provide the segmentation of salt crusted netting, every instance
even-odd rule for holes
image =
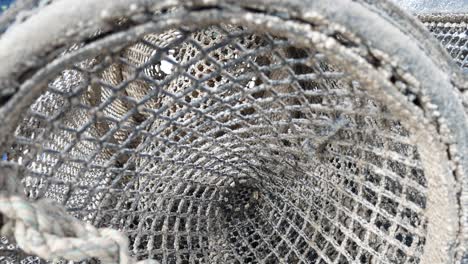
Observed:
[[[434,42],[416,42],[422,29],[389,3],[340,0],[332,5],[326,1],[251,1],[231,3],[227,1],[169,3],[157,1],[82,1],[60,0],[41,6],[21,23],[16,23],[0,39],[0,115],[5,117],[0,130],[0,145],[8,160],[0,164],[0,213],[4,244],[19,245],[3,249],[4,261],[31,263],[72,260],[90,263],[339,263],[456,263],[462,259],[466,245],[467,122],[456,81],[444,65],[449,59],[435,52]],[[51,25],[32,46],[17,48],[33,29]]]
[[[433,15],[421,15],[420,17],[429,30],[440,42],[447,50],[448,52],[459,66],[464,69],[468,67],[468,50],[467,43],[468,37],[467,33],[468,29],[468,15],[464,14],[435,14]]]
[[[431,14],[419,15],[419,17],[427,28],[447,51],[454,61],[464,74],[466,79],[468,64],[468,15],[463,13],[437,13]],[[468,109],[468,88],[466,84],[461,90],[465,107],[465,109]]]

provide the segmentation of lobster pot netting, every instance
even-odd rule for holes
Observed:
[[[174,262],[178,260],[220,261],[285,260],[291,262],[320,260],[325,263],[358,261],[362,263],[382,259],[403,263],[417,263],[425,242],[426,219],[422,213],[426,203],[426,180],[419,161],[417,148],[408,141],[408,132],[380,104],[371,98],[337,66],[331,64],[312,48],[296,48],[283,39],[255,34],[238,27],[225,25],[208,27],[192,32],[173,30],[160,34],[151,34],[114,56],[86,61],[62,72],[32,106],[28,115],[17,129],[17,142],[9,157],[24,164],[30,171],[24,182],[30,198],[47,197],[63,204],[73,214],[98,226],[110,226],[126,232],[131,239],[133,254],[142,258],[148,257]]]
[[[467,33],[468,29],[468,16],[464,14],[436,14],[432,15],[421,15],[420,18],[429,31],[434,35],[447,50],[458,66],[464,69],[468,67],[468,45],[467,47],[468,35]]]
[[[55,75],[50,77],[47,85],[23,115],[15,129],[13,142],[7,152],[8,159],[24,167],[26,171],[21,180],[27,197],[32,201],[47,198],[63,206],[69,214],[96,227],[114,228],[128,235],[130,253],[139,260],[151,258],[166,263],[420,263],[425,252],[426,238],[431,219],[426,215],[429,191],[427,169],[422,161],[419,147],[412,138],[412,133],[388,107],[381,97],[376,97],[350,69],[319,50],[324,47],[301,44],[281,35],[233,23],[217,23],[197,26],[179,26],[147,33],[116,48],[103,50],[98,56],[69,56],[87,50],[86,43],[79,43],[62,50],[64,57],[73,58]],[[13,247],[6,259],[18,262],[23,255]],[[335,38],[343,43],[352,45],[347,37],[336,33]],[[403,79],[394,81],[402,91],[407,88]],[[22,261],[41,262],[40,258],[28,257]],[[124,29],[129,21],[121,20],[117,24]],[[106,47],[105,38],[97,44]]]
[[[468,73],[468,23],[468,15],[464,14],[442,14],[420,15],[420,18],[424,24],[433,35],[447,51],[453,59],[457,66],[461,68],[464,73]],[[468,92],[465,88],[462,92],[463,94],[463,100],[465,105],[465,109],[468,109]]]

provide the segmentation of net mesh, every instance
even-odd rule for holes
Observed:
[[[465,14],[452,14],[443,14],[421,15],[420,18],[426,27],[447,51],[453,59],[453,60],[465,74],[468,73],[468,57],[467,59],[468,51],[468,16]],[[462,91],[462,98],[465,107],[465,111],[468,112],[468,92],[466,89]]]
[[[468,16],[461,14],[440,14],[438,15],[427,15],[422,17],[424,24],[428,29],[440,42],[447,50],[457,64],[463,69],[468,68],[468,49],[467,45],[468,37],[467,33],[468,31]]]
[[[8,159],[24,165],[28,172],[22,180],[29,199],[49,198],[63,205],[69,213],[98,227],[110,227],[123,231],[130,239],[130,251],[139,259],[153,258],[165,263],[419,263],[424,247],[428,220],[425,216],[427,185],[417,148],[409,141],[410,134],[384,105],[375,100],[339,65],[335,65],[313,47],[299,47],[282,38],[232,25],[213,25],[197,29],[177,28],[160,34],[150,34],[116,52],[76,63],[49,82],[47,90],[33,103],[16,130],[14,146],[7,153]],[[3,249],[15,253],[4,256],[14,262],[23,258],[14,247],[7,248],[8,241],[2,239]],[[28,257],[23,263],[40,262],[38,258]]]

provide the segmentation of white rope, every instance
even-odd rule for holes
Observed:
[[[0,213],[7,220],[2,229],[2,234],[13,234],[19,247],[28,254],[32,254],[47,260],[54,260],[63,259],[75,261],[79,261],[91,258],[97,258],[103,263],[134,264],[155,264],[159,262],[153,260],[137,261],[130,256],[128,238],[119,231],[107,228],[98,229],[88,223],[83,222],[71,216],[62,208],[45,199],[34,202],[28,200],[17,194],[18,186],[16,178],[18,171],[10,167],[0,172],[0,185],[2,189],[0,193]]]

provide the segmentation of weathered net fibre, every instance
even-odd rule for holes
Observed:
[[[423,17],[423,22],[428,29],[440,42],[447,50],[457,64],[464,69],[468,68],[468,57],[467,59],[468,51],[468,23],[467,25],[468,18],[466,15],[458,14],[441,14],[437,15],[430,15]]]
[[[291,41],[266,34],[258,34],[237,26],[217,25],[194,30],[176,29],[160,34],[150,34],[118,52],[77,63],[51,81],[46,91],[33,104],[16,131],[16,141],[8,156],[26,167],[29,173],[22,179],[29,199],[49,198],[63,205],[69,213],[98,227],[113,227],[129,235],[132,253],[139,259],[151,258],[170,263],[419,263],[425,242],[427,220],[425,215],[427,185],[416,146],[410,143],[409,134],[384,106],[370,97],[363,87],[338,65],[332,65],[326,56],[312,48],[295,47]]]

